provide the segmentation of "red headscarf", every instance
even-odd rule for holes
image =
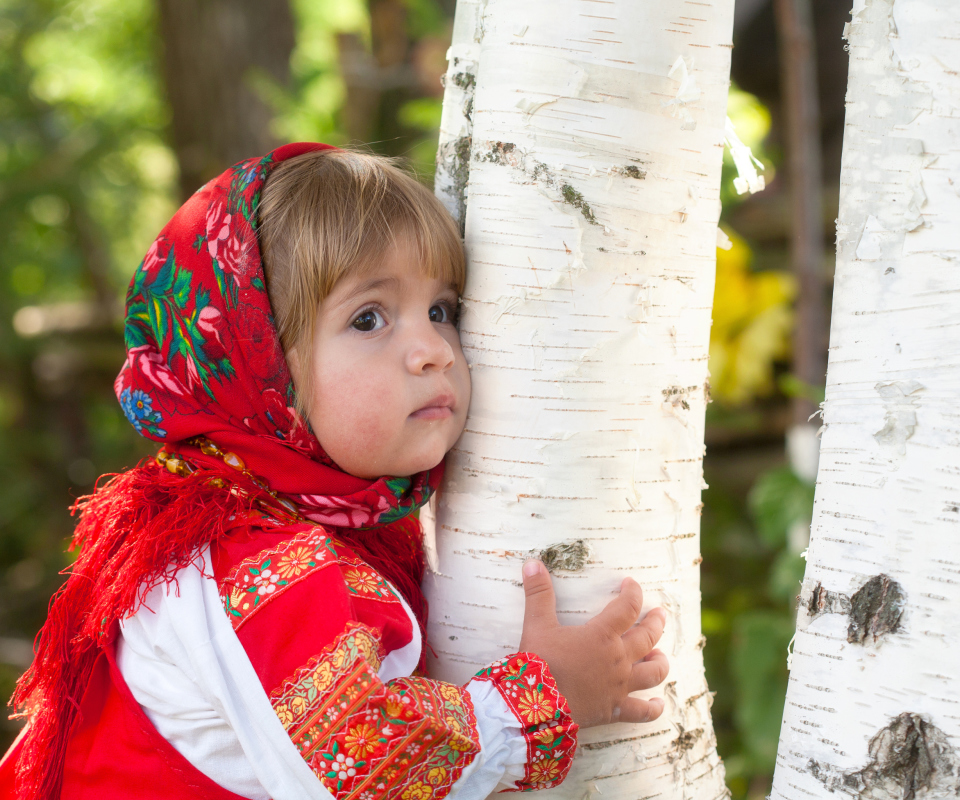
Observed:
[[[21,680],[13,701],[30,715],[30,726],[19,766],[21,797],[58,799],[65,750],[77,709],[100,648],[112,636],[117,621],[134,612],[147,592],[193,560],[197,550],[223,533],[228,517],[249,513],[259,500],[270,501],[263,487],[183,440],[202,435],[241,458],[247,469],[297,505],[301,516],[332,527],[405,595],[424,626],[425,608],[419,588],[423,565],[419,523],[409,515],[425,503],[440,482],[443,466],[410,477],[367,480],[344,473],[324,452],[310,428],[293,410],[294,387],[272,318],[256,232],[258,204],[266,177],[278,162],[331,146],[298,142],[236,165],[197,191],[163,229],[134,274],[127,294],[125,336],[127,358],[114,387],[128,420],[143,436],[166,444],[201,468],[188,475],[174,475],[152,461],[116,476],[76,504],[81,516],[73,541],[82,550],[65,583],[51,603],[48,620],[37,639],[35,662]]]

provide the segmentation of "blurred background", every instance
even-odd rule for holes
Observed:
[[[123,358],[120,308],[129,276],[154,237],[185,196],[232,163],[285,141],[369,142],[376,151],[406,157],[425,183],[432,177],[454,0],[0,0],[0,693],[9,697],[69,557],[70,502],[90,490],[97,475],[131,466],[154,449],[128,425],[111,390]],[[816,463],[816,422],[805,423],[822,401],[847,65],[841,34],[850,9],[834,0],[738,0],[729,114],[739,136],[763,165],[765,192],[738,194],[730,152],[725,155],[722,229],[710,357],[713,403],[708,407],[703,522],[703,629],[708,638],[705,655],[719,745],[734,798],[763,798],[769,790],[787,681],[786,663],[809,528]],[[15,736],[15,722],[0,723],[3,748]]]

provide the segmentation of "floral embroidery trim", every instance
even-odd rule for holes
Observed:
[[[372,800],[376,798],[399,798],[403,800],[439,800],[445,796],[480,749],[476,720],[468,694],[461,687],[420,678],[403,678],[384,684],[376,677],[382,654],[375,632],[362,624],[354,623],[321,653],[306,663],[270,695],[272,706],[295,746],[329,791],[340,800]]]
[[[338,555],[334,540],[329,537],[325,528],[316,527],[297,534],[273,547],[265,549],[235,565],[219,586],[221,601],[233,627],[237,630],[270,601],[319,570],[336,564],[341,567],[344,582],[349,593],[359,598],[389,603],[401,603],[399,596],[381,575],[360,559],[348,554]]]
[[[399,596],[381,575],[363,561],[355,557],[342,554],[339,558],[343,572],[346,585],[349,592],[364,599],[377,600],[390,603],[399,602]]]
[[[316,527],[302,532],[235,565],[219,587],[221,601],[234,629],[238,629],[269,601],[319,570],[339,563],[332,541],[323,527]]]
[[[524,777],[516,782],[516,788],[504,791],[529,791],[557,786],[565,779],[571,767],[577,744],[578,725],[572,720],[567,702],[559,690],[545,662],[533,654],[521,652],[495,662],[477,674],[476,680],[492,682],[523,726],[523,733],[527,746],[527,764]]]

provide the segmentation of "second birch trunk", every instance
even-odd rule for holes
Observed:
[[[438,572],[428,577],[435,676],[463,682],[479,667],[517,648],[524,604],[519,571],[525,556],[539,553],[553,570],[561,622],[578,623],[599,611],[628,573],[644,585],[646,609],[662,604],[669,613],[662,647],[672,662],[665,689],[666,711],[659,721],[644,726],[618,725],[581,732],[581,753],[564,785],[547,793],[553,797],[717,799],[726,793],[709,711],[711,700],[703,674],[699,581],[699,522],[708,354],[733,3],[639,3],[629,0],[460,1],[451,51],[438,164],[437,192],[463,223],[470,268],[460,332],[475,384],[466,432],[450,456],[437,518]]]
[[[956,405],[960,390],[960,214],[958,124],[960,104],[960,5],[922,0],[856,0],[848,34],[851,60],[842,167],[837,261],[821,453],[813,521],[772,798],[800,800],[836,792],[867,800],[960,797],[960,720],[957,687],[960,680],[960,537],[960,441]]]

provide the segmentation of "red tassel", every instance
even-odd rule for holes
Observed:
[[[81,514],[71,547],[82,549],[65,582],[51,600],[48,618],[35,643],[35,661],[20,680],[11,703],[31,721],[18,765],[17,796],[23,800],[59,800],[67,744],[96,658],[115,622],[135,612],[151,589],[174,578],[177,571],[191,563],[198,549],[224,533],[224,523],[232,514],[240,517],[250,512],[259,498],[269,501],[270,497],[235,471],[200,470],[186,477],[172,474],[151,460],[123,474],[101,477],[93,494],[79,499],[71,511]],[[211,484],[211,479],[219,477],[244,490],[239,496]]]

